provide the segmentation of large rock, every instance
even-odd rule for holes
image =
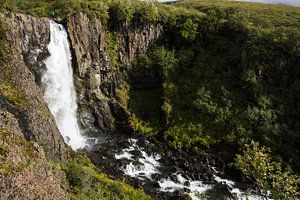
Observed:
[[[131,24],[125,25],[120,24],[116,26],[116,30],[118,31],[121,36],[121,40],[118,53],[119,62],[125,64],[129,67],[134,60],[140,55],[146,53],[148,49],[160,39],[163,32],[163,28],[160,24],[152,23],[152,22],[140,24],[137,20]]]
[[[100,19],[94,18],[92,21],[87,14],[80,13],[67,17],[67,28],[73,52],[73,58],[75,69],[75,82],[77,90],[79,103],[79,119],[82,128],[87,134],[99,132],[109,132],[114,130],[114,120],[108,105],[107,97],[110,97],[113,91],[115,80],[115,70],[112,68],[110,59],[105,48],[104,33],[103,27]]]
[[[7,102],[2,98],[0,101],[1,108],[15,115],[24,136],[27,140],[34,140],[44,147],[51,157],[58,159],[64,159],[66,156],[64,139],[61,136],[54,120],[49,110],[44,101],[42,91],[38,85],[40,81],[41,74],[44,68],[44,64],[43,60],[49,55],[47,48],[50,38],[50,21],[44,18],[40,19],[26,15],[20,14],[11,14],[8,16],[0,15],[7,26],[7,39],[6,44],[10,51],[10,57],[5,65],[1,65],[0,76],[0,83],[7,88],[9,84],[11,91],[16,90],[15,92],[22,103],[21,105],[17,106],[11,102]]]

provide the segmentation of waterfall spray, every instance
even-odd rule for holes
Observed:
[[[44,98],[51,112],[54,117],[61,134],[64,138],[65,142],[69,145],[74,149],[83,148],[86,144],[86,139],[81,135],[79,126],[76,118],[77,108],[76,94],[74,86],[70,47],[68,40],[67,33],[63,26],[52,21],[51,20],[50,26],[51,36],[49,46],[48,44],[48,49],[51,55],[45,62],[46,64],[46,70],[42,77],[42,83],[45,88],[44,94]]]

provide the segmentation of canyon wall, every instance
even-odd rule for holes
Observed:
[[[128,80],[128,74],[130,73],[132,61],[140,54],[146,53],[146,51],[160,39],[163,31],[162,27],[158,24],[147,23],[145,24],[133,23],[129,25],[123,24],[115,24],[113,30],[114,34],[117,35],[114,42],[117,47],[116,52],[116,58],[112,58],[108,44],[108,27],[103,25],[100,19],[94,18],[90,18],[87,14],[79,13],[68,17],[66,21],[66,24],[73,52],[73,58],[75,70],[75,77],[79,102],[79,120],[84,131],[88,134],[96,135],[94,133],[113,132],[118,125],[123,124],[127,119],[129,115],[123,108],[119,106],[116,94],[117,87],[123,82]],[[112,59],[116,60],[115,64]]]

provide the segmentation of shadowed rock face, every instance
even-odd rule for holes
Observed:
[[[97,136],[97,133],[106,133],[114,131],[117,125],[126,120],[117,116],[129,116],[124,109],[120,107],[117,103],[115,91],[118,86],[122,81],[127,80],[131,69],[131,62],[140,54],[146,53],[150,46],[154,44],[160,37],[162,33],[162,27],[157,24],[142,24],[134,23],[130,25],[119,24],[114,27],[115,31],[118,35],[119,39],[117,44],[118,48],[117,53],[117,63],[126,67],[122,69],[112,65],[112,59],[110,56],[106,41],[105,31],[100,19],[95,18],[91,19],[87,14],[79,13],[67,18],[66,23],[73,54],[73,60],[75,68],[75,82],[77,90],[79,103],[79,120],[82,128],[87,135]]]
[[[44,101],[42,90],[38,85],[42,73],[44,68],[44,64],[43,60],[49,55],[47,47],[50,39],[50,27],[49,20],[44,18],[40,19],[26,15],[20,14],[12,14],[8,16],[1,15],[7,27],[7,41],[6,43],[12,55],[5,65],[1,66],[0,82],[7,83],[17,90],[21,99],[25,102],[24,105],[18,107],[10,105],[10,103],[5,102],[5,97],[0,100],[1,109],[5,111],[10,112],[15,115],[24,137],[28,140],[36,140],[40,145],[44,146],[51,156],[56,159],[65,159],[66,155],[65,150],[65,144],[59,132],[55,122],[49,110]],[[6,127],[10,130],[11,127]]]

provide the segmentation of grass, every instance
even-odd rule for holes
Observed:
[[[11,84],[9,82],[1,81],[0,84],[0,95],[4,96],[14,107],[19,108],[23,108],[27,106],[27,102],[23,97],[21,91],[19,90]]]
[[[259,3],[241,2],[218,0],[183,0],[175,4],[176,6],[195,9],[205,13],[211,12],[217,8],[217,9],[221,10],[225,10],[233,12],[237,12],[241,17],[246,18],[252,23],[256,26],[264,27],[267,28],[271,26],[279,28],[282,27],[294,28],[298,29],[300,26],[300,8],[276,5],[263,4]]]

